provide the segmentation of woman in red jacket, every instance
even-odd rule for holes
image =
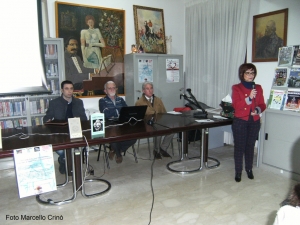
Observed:
[[[257,74],[256,66],[250,63],[245,63],[247,64],[242,64],[239,68],[239,78],[241,82],[232,86],[232,104],[235,111],[232,127],[233,134],[234,140],[234,149],[235,171],[236,172],[235,177],[236,182],[240,182],[243,168],[243,157],[245,154],[245,169],[247,173],[249,179],[254,179],[252,169],[253,163],[254,149],[255,143],[257,139],[260,128],[260,114],[266,109],[266,105],[264,100],[263,91],[261,86],[254,83],[254,80]]]

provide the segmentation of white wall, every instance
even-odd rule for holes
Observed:
[[[167,36],[172,35],[172,54],[184,54],[184,0],[140,0],[111,0],[107,1],[101,0],[71,0],[67,1],[58,1],[63,2],[85,5],[100,7],[110,8],[121,9],[125,10],[125,14],[126,22],[125,26],[126,28],[125,36],[125,54],[130,53],[130,49],[132,44],[136,43],[135,38],[134,20],[133,11],[133,5],[137,5],[142,6],[163,9],[164,13],[165,35]],[[49,23],[50,37],[56,37],[55,22],[55,0],[47,0],[47,4],[49,17]],[[98,108],[98,102],[99,98],[83,98],[85,108],[88,109]]]
[[[288,8],[288,22],[287,41],[287,45],[295,45],[300,44],[300,31],[299,27],[300,15],[299,10],[300,12],[300,0],[251,0],[251,7],[252,5],[249,21],[248,39],[247,50],[247,62],[251,62],[252,58],[252,34],[253,16],[255,15],[262,14],[283,9]],[[255,82],[262,85],[264,92],[265,101],[269,96],[275,69],[277,65],[277,62],[254,62],[255,66],[257,67],[258,73],[257,78],[256,76]]]

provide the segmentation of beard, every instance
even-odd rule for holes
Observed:
[[[109,95],[110,97],[114,97],[116,94],[116,92],[111,92],[113,93],[109,93]]]

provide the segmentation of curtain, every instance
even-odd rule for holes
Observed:
[[[203,102],[212,107],[219,107],[222,98],[231,93],[231,89],[232,85],[239,82],[238,75],[238,68],[245,61],[247,41],[247,33],[249,24],[250,0],[195,0],[185,4],[185,18],[186,22],[185,27],[186,39],[185,66],[186,64],[185,73],[186,87],[191,89],[197,100]]]

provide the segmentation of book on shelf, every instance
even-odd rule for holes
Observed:
[[[26,106],[26,102],[24,101],[22,101],[22,115],[27,115]]]
[[[8,111],[7,106],[7,102],[2,102],[3,115],[4,117],[8,117],[9,115],[7,109]]]
[[[288,68],[280,67],[282,68],[276,68],[275,70],[275,74],[273,80],[272,86],[287,86],[287,80]]]
[[[298,111],[300,110],[300,90],[295,89],[293,90],[288,90],[286,99],[283,110],[287,110]]]
[[[41,114],[45,113],[45,106],[44,99],[41,98],[40,101],[40,112]]]
[[[37,117],[35,117],[35,124],[37,125],[41,125],[41,118]]]
[[[27,119],[25,117],[23,120],[22,118],[22,123],[23,127],[27,127],[28,126]]]
[[[13,121],[11,120],[6,120],[5,123],[5,128],[14,128]]]
[[[294,48],[293,60],[292,65],[294,67],[300,67],[300,47],[299,45],[295,45],[293,46]]]
[[[268,101],[268,108],[272,109],[283,110],[284,105],[286,96],[286,90],[281,90],[271,89],[270,94]]]
[[[286,47],[281,47],[279,48],[278,57],[278,67],[284,67],[291,66],[293,61],[294,49],[294,47],[292,46],[284,46]]]
[[[299,88],[300,88],[300,68],[297,68],[293,67],[290,69],[290,73],[287,84],[288,84],[288,87]]]
[[[46,44],[48,45],[44,45],[45,49],[45,56],[46,60],[48,58],[57,58],[57,45],[53,44]]]
[[[14,128],[19,127],[20,127],[19,121],[16,119],[14,121],[13,119],[14,127]]]

